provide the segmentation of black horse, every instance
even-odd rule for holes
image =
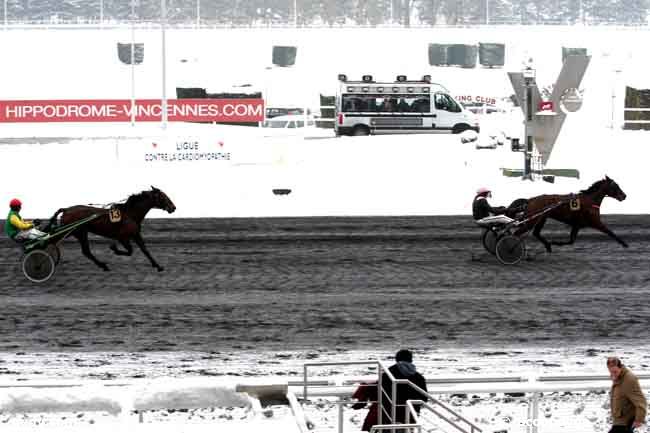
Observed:
[[[124,252],[118,248],[116,243],[112,244],[110,248],[117,255],[131,256],[133,252],[133,248],[130,242],[132,239],[159,272],[164,269],[156,262],[146,248],[141,233],[141,225],[148,212],[154,208],[165,210],[169,213],[173,213],[177,208],[164,192],[152,186],[151,190],[129,196],[124,203],[114,205],[111,209],[80,205],[59,209],[50,220],[50,224],[54,224],[58,215],[61,215],[61,223],[65,225],[75,222],[95,214],[99,216],[95,219],[81,226],[72,233],[79,241],[84,255],[105,271],[109,270],[108,266],[96,258],[89,249],[88,233],[92,233],[115,240],[125,248]]]
[[[605,233],[615,240],[624,247],[628,247],[627,243],[614,234],[600,219],[600,207],[604,198],[608,196],[621,201],[626,200],[626,195],[615,181],[606,176],[604,179],[597,181],[587,189],[581,191],[577,194],[559,195],[540,195],[527,200],[525,214],[531,220],[520,227],[515,234],[520,235],[528,231],[532,228],[534,236],[543,244],[548,252],[552,251],[551,245],[569,245],[574,243],[580,229],[590,227]],[[540,234],[548,218],[554,219],[571,226],[569,241],[549,241]],[[547,213],[543,211],[549,209]]]

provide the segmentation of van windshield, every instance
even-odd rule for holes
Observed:
[[[458,113],[462,111],[462,109],[458,103],[448,95],[443,93],[435,93],[435,105],[436,109],[441,110]]]

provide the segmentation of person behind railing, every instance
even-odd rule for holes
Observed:
[[[382,423],[387,423],[387,417],[392,417],[392,405],[396,404],[395,420],[389,420],[393,423],[406,423],[408,409],[406,405],[406,400],[427,400],[427,396],[423,394],[408,384],[398,384],[396,390],[396,394],[393,398],[392,391],[392,383],[387,373],[383,373],[381,379],[381,387],[382,393],[381,398],[383,412],[382,419]],[[427,393],[426,380],[418,371],[413,363],[413,356],[412,352],[406,349],[400,349],[395,356],[395,364],[388,368],[396,380],[403,379],[408,380]],[[419,414],[420,407],[416,405],[415,410]],[[409,417],[409,421],[414,422],[413,418]],[[393,402],[390,401],[394,398]]]
[[[622,363],[620,359],[616,357],[611,357],[607,359],[607,365],[612,381],[610,400],[612,422],[613,426],[608,433],[633,433],[635,429],[641,426],[645,421],[647,402],[644,394],[640,386],[638,378],[626,367]]]
[[[368,402],[372,402],[368,408],[368,412],[364,420],[361,430],[369,432],[374,425],[378,424],[378,414],[377,391],[377,382],[367,383],[362,382],[351,396],[358,401],[352,405],[352,408],[356,410],[366,408]]]

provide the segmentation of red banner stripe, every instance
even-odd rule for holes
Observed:
[[[136,101],[134,108],[130,100],[22,100],[0,101],[0,122],[8,123],[35,122],[129,122],[135,108],[135,122],[162,121],[162,100],[148,99]],[[167,113],[169,121],[204,121],[227,122],[255,122],[264,120],[264,103],[263,99],[252,98],[250,99],[172,99],[167,101]]]

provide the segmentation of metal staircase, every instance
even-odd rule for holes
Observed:
[[[321,425],[310,430],[309,422],[305,415],[302,407],[295,395],[288,397],[297,419],[301,433],[346,433],[359,430],[345,429],[345,409],[349,407],[356,402],[350,399],[351,392],[350,388],[342,389],[333,389],[328,392],[322,387],[322,381],[309,381],[308,368],[330,366],[352,366],[356,365],[377,366],[377,383],[382,383],[382,376],[388,377],[391,389],[386,390],[379,386],[377,398],[379,419],[377,424],[371,428],[371,432],[410,433],[419,433],[430,430],[434,427],[439,431],[451,433],[483,433],[482,429],[465,418],[459,413],[406,379],[396,379],[383,361],[376,361],[325,363],[313,363],[305,364],[304,368],[302,404],[310,402],[309,398],[310,392],[309,388],[321,385],[316,393],[312,392],[313,396],[326,396],[336,399],[330,403],[337,404],[338,411],[336,423],[336,427],[329,425],[325,426]],[[397,385],[406,385],[411,387],[422,395],[422,400],[410,400],[406,402],[407,418],[407,424],[395,423],[397,406],[391,403],[396,400]]]

